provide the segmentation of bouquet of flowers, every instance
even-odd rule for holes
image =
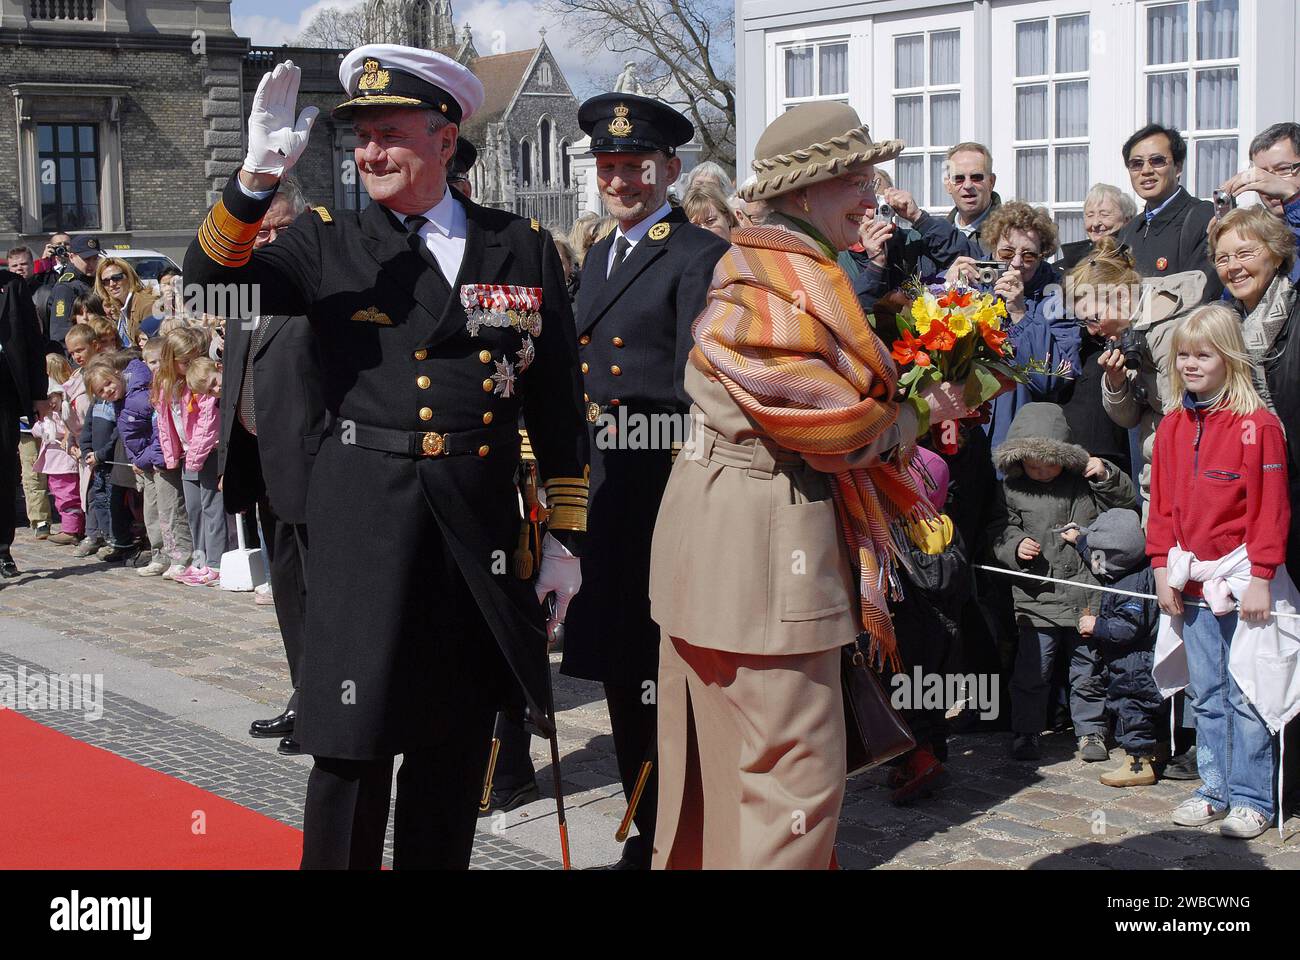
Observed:
[[[1005,302],[996,295],[964,286],[922,285],[918,282],[909,287],[910,304],[897,316],[899,337],[892,345],[892,356],[902,371],[898,385],[904,396],[928,412],[920,392],[932,383],[963,384],[963,400],[970,409],[986,408],[980,419],[987,420],[987,405],[997,396],[1028,380],[1030,375],[1068,376],[1068,363],[1049,371],[1043,361],[1016,362],[1005,324],[1009,320]],[[943,429],[944,424],[931,424],[937,449],[945,453],[956,452],[956,431]]]

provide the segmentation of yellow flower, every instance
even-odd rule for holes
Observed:
[[[973,329],[969,317],[965,311],[953,311],[947,319],[948,326],[951,330],[959,339],[971,333]]]
[[[942,318],[944,311],[938,306],[937,299],[931,292],[927,291],[914,299],[911,305],[911,316],[918,333],[923,334],[928,333],[931,323]]]
[[[986,303],[976,312],[975,319],[976,324],[982,328],[997,330],[1001,328],[1001,321],[993,304]]]
[[[999,299],[994,302],[994,312],[999,317],[1007,317],[1008,315],[1004,300]]]

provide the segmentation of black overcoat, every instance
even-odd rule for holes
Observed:
[[[584,679],[641,684],[657,678],[659,630],[651,618],[648,595],[651,539],[672,463],[671,447],[663,443],[654,449],[611,448],[605,424],[623,416],[675,414],[685,418],[691,401],[684,388],[685,365],[693,342],[692,325],[704,306],[714,267],[729,245],[712,233],[689,223],[681,210],[676,208],[639,241],[613,275],[606,277],[608,257],[616,232],[594,245],[586,256],[574,310],[589,413],[591,451],[591,481],[588,529],[582,556],[583,588],[571,604],[566,621],[563,673]]]
[[[185,258],[187,284],[249,283],[261,294],[256,313],[307,315],[316,333],[331,427],[316,456],[308,498],[310,605],[295,738],[309,754],[366,760],[431,747],[467,689],[487,690],[504,710],[526,705],[544,730],[548,664],[542,612],[530,585],[514,576],[510,562],[520,524],[514,474],[519,461],[518,419],[522,411],[543,480],[584,476],[588,455],[573,327],[558,255],[551,240],[526,219],[476,205],[453,190],[450,195],[465,208],[468,230],[461,270],[451,285],[391,212],[374,202],[363,212],[311,210],[237,268],[241,243],[252,246],[247,224],[259,223],[272,199],[252,200],[231,180]],[[541,328],[530,340],[535,355],[523,365],[525,334],[508,327],[480,327],[472,335],[458,294],[464,284],[514,284],[542,289]],[[466,455],[422,456],[382,452],[363,445],[360,432],[366,427],[467,436],[486,430]],[[527,366],[512,382],[507,374]]]

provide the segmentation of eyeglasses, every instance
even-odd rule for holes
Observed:
[[[1247,248],[1236,253],[1217,256],[1214,261],[1215,268],[1226,268],[1234,258],[1240,266],[1247,267],[1262,255],[1260,248]]]
[[[105,275],[101,276],[102,282],[106,284],[117,284],[125,281],[126,276],[123,272],[111,275]]]
[[[874,193],[876,182],[874,178],[870,180],[854,177],[842,177],[842,181],[854,187],[860,195],[868,195]]]
[[[469,183],[469,177],[465,175],[450,175],[447,179],[447,183]]]
[[[1125,162],[1128,169],[1135,172],[1142,170],[1148,164],[1154,169],[1158,170],[1166,167],[1169,163],[1169,158],[1163,155],[1156,154],[1145,158],[1139,157],[1131,157]]]
[[[984,182],[986,178],[985,173],[974,173],[970,174],[953,174],[948,177],[950,182],[958,186],[963,185],[968,178],[972,184],[979,184]]]
[[[1292,163],[1280,164],[1271,169],[1265,169],[1265,171],[1279,177],[1288,178],[1292,178],[1300,174],[1300,162]]]
[[[1018,256],[1023,264],[1027,266],[1031,266],[1035,264],[1042,258],[1039,252],[1023,250],[1015,250],[1011,248],[999,248],[996,252],[997,259],[1006,262],[1010,263]]]
[[[282,229],[287,229],[284,227],[273,226],[271,227],[265,227],[257,232],[256,239],[264,242],[275,238]]]

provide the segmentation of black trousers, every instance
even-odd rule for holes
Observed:
[[[16,498],[20,489],[20,464],[18,452],[19,436],[18,421],[22,414],[19,397],[5,357],[0,356],[0,555],[8,555],[13,541],[16,519]]]
[[[605,682],[604,686],[618,765],[625,795],[630,801],[642,764],[647,760],[656,761],[634,816],[638,834],[627,839],[622,855],[624,859],[643,869],[649,869],[653,847],[657,802],[656,704],[653,699],[648,704],[643,702],[644,693],[641,684]]]
[[[496,718],[494,736],[500,740],[497,762],[494,772],[493,790],[512,791],[535,782],[535,773],[530,754],[531,735],[521,722],[513,720],[505,712],[499,712]]]
[[[397,774],[397,793],[394,822],[394,869],[468,869],[472,850],[480,796],[495,714],[491,707],[460,711],[434,748],[404,755]],[[392,783],[393,757],[364,761],[317,757],[309,777],[304,812],[302,869],[380,870]]]
[[[306,525],[286,523],[279,519],[269,499],[263,495],[258,502],[258,511],[264,535],[262,543],[267,559],[275,611],[289,668],[293,692],[288,703],[288,709],[297,709],[301,662],[305,649],[307,598],[307,582],[306,573],[308,534]]]

